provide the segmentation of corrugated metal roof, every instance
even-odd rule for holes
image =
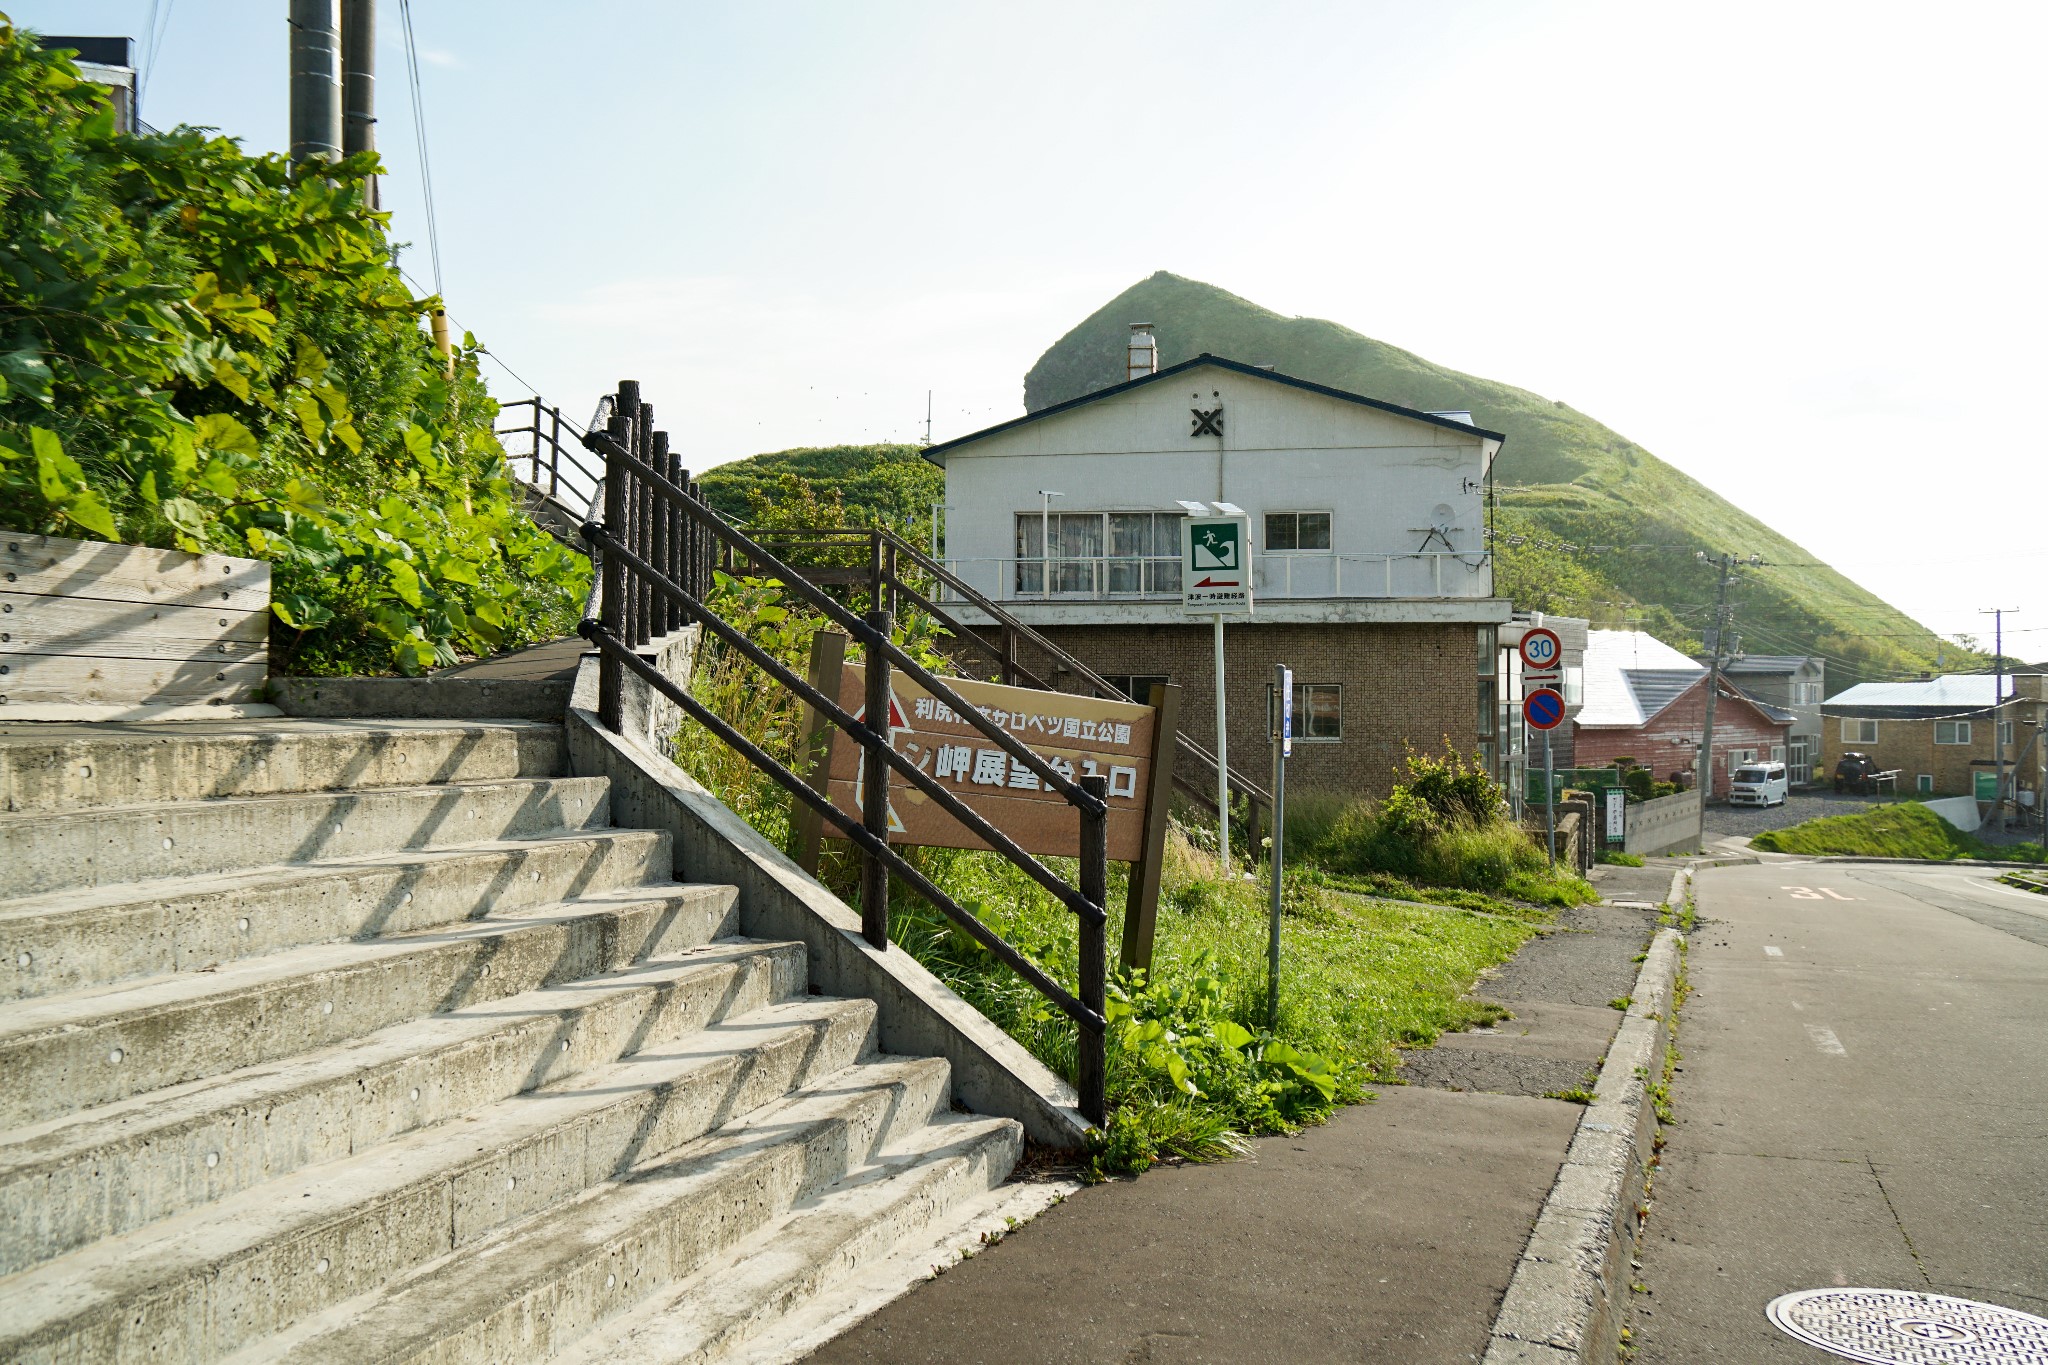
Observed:
[[[1629,727],[1640,725],[1663,709],[1705,673],[1705,669],[1675,649],[1645,631],[1588,630],[1583,676],[1583,705],[1576,719],[1579,725],[1591,727]]]
[[[1746,655],[1740,659],[1723,662],[1723,673],[1748,674],[1774,674],[1794,672],[1813,661],[1810,656],[1790,656]]]
[[[1882,706],[1887,707],[1990,707],[1996,703],[1996,675],[1946,675],[1936,678],[1909,682],[1863,683],[1851,687],[1827,700],[1826,707]],[[2012,683],[2008,676],[2007,697],[2012,696]]]

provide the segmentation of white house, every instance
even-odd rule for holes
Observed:
[[[928,449],[927,456],[946,470],[945,558],[952,570],[1106,675],[1140,681],[1164,677],[1186,688],[1185,727],[1199,738],[1214,709],[1209,623],[1181,608],[1179,502],[1233,503],[1250,514],[1254,546],[1254,617],[1227,627],[1233,752],[1263,742],[1271,664],[1293,665],[1300,687],[1298,781],[1343,790],[1382,790],[1405,746],[1491,748],[1495,727],[1496,628],[1509,619],[1509,604],[1495,596],[1486,518],[1488,474],[1505,438],[1456,413],[1418,411],[1207,354]],[[1151,354],[1150,334],[1138,334],[1133,353]]]

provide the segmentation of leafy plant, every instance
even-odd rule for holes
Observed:
[[[16,530],[254,556],[274,561],[274,662],[303,671],[415,670],[562,632],[573,619],[589,577],[587,563],[546,536],[525,516],[490,427],[496,411],[477,374],[478,346],[467,336],[452,366],[435,353],[419,322],[436,301],[414,297],[395,266],[383,216],[367,207],[364,182],[379,166],[371,154],[299,168],[194,129],[123,135],[100,88],[0,16],[0,521]]]

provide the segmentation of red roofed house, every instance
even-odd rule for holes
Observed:
[[[1630,756],[1660,779],[1694,782],[1705,711],[1707,669],[1644,631],[1589,630],[1584,660],[1583,706],[1574,722],[1576,766],[1601,767]],[[1733,769],[1760,759],[1784,761],[1793,714],[1745,695],[1724,673],[1715,715],[1712,797],[1726,797]]]

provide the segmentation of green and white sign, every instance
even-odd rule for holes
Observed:
[[[1192,615],[1250,615],[1252,610],[1251,564],[1248,517],[1191,515],[1183,520],[1183,554],[1182,575],[1185,610]]]

